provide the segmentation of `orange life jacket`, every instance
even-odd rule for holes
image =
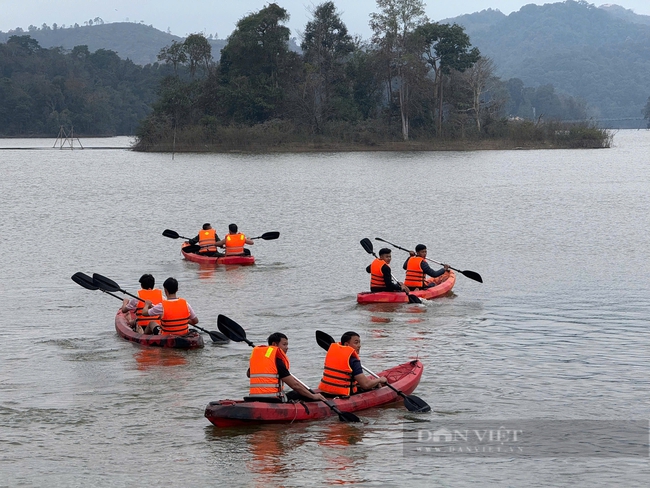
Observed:
[[[245,235],[241,233],[235,234],[229,234],[226,236],[225,249],[225,255],[240,255],[244,253],[244,246],[246,239]]]
[[[357,384],[353,376],[349,361],[352,356],[359,360],[359,356],[351,346],[344,346],[339,343],[332,343],[329,348],[325,360],[323,376],[318,388],[323,392],[333,395],[342,396],[348,396],[357,392]]]
[[[200,247],[199,253],[217,252],[216,241],[216,229],[209,229],[205,230],[203,229],[199,231],[199,239],[198,244]]]
[[[286,396],[283,390],[283,383],[279,378],[278,371],[276,365],[276,358],[282,359],[288,371],[290,365],[288,357],[282,350],[275,346],[269,346],[261,345],[254,348],[250,358],[250,387],[249,396],[254,397],[276,397],[286,401]]]
[[[413,257],[410,257],[407,263],[406,275],[404,283],[407,287],[412,288],[422,288],[425,284],[425,274],[421,268],[421,264],[424,260],[423,258],[417,256]]]
[[[163,302],[163,298],[162,291],[159,289],[153,289],[149,290],[141,289],[138,292],[138,296],[143,300],[150,300],[154,306]],[[135,311],[136,315],[136,324],[145,327],[145,323],[152,321],[157,325],[160,325],[160,316],[142,316],[142,310],[144,307],[144,303],[139,300]]]
[[[371,288],[377,287],[386,288],[386,285],[382,271],[382,267],[388,264],[382,260],[377,258],[370,264],[371,278],[370,284]]]
[[[163,312],[161,318],[161,335],[185,335],[190,331],[188,326],[190,317],[189,309],[187,303],[184,299],[180,298],[179,299],[169,300],[162,300]]]

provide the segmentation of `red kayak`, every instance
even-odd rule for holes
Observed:
[[[240,256],[229,256],[217,257],[205,256],[195,253],[187,253],[182,249],[188,245],[184,244],[181,249],[181,253],[186,260],[202,264],[221,265],[252,265],[256,262],[254,256],[248,256],[244,255]]]
[[[410,292],[410,294],[420,298],[429,300],[446,294],[451,291],[455,283],[456,277],[454,271],[450,270],[439,277],[435,278],[428,278],[427,283],[435,282],[437,284],[430,288],[423,289]],[[408,297],[406,293],[402,292],[363,292],[357,294],[357,301],[359,304],[380,303],[408,303]]]
[[[120,308],[115,319],[115,327],[118,334],[127,340],[147,346],[151,346],[167,348],[187,349],[204,348],[204,341],[202,336],[195,330],[191,330],[188,334],[183,336],[169,335],[159,335],[141,334],[134,331],[127,323],[127,316],[122,313]]]
[[[218,427],[234,427],[264,423],[286,423],[326,418],[336,414],[324,402],[272,403],[268,403],[256,401],[232,400],[221,400],[210,403],[206,408],[204,416],[213,424]],[[384,386],[370,391],[354,395],[350,397],[333,399],[332,401],[342,412],[352,412],[367,409],[394,402],[402,398],[398,394],[388,387]],[[419,383],[423,370],[422,363],[417,359],[378,373],[378,376],[385,376],[392,386],[407,395],[411,394]]]

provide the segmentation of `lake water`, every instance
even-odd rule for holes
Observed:
[[[571,420],[624,421],[650,419],[649,390],[650,240],[650,131],[619,131],[608,150],[298,154],[145,154],[128,151],[129,139],[81,140],[86,150],[52,149],[53,140],[1,140],[0,240],[3,348],[0,354],[0,486],[169,486],[320,486],[339,483],[381,486],[647,486],[650,470],[647,455],[597,458],[558,451],[556,456],[405,455],[402,433],[441,422],[543,420],[571,424]],[[416,393],[434,408],[430,414],[409,413],[401,403],[360,413],[364,424],[340,423],[336,417],[320,422],[219,431],[202,416],[206,405],[213,400],[242,397],[247,391],[246,369],[250,350],[245,344],[214,345],[188,352],[142,348],[118,338],[113,327],[118,300],[77,286],[69,277],[77,271],[105,274],[133,293],[141,273],[152,273],[160,285],[168,275],[180,280],[180,294],[192,304],[204,328],[215,330],[218,313],[241,323],[252,341],[261,344],[272,331],[289,335],[292,372],[307,384],[317,385],[325,355],[313,339],[316,328],[337,336],[350,329],[362,334],[362,362],[375,372],[418,356],[426,369]],[[358,306],[354,297],[370,285],[364,268],[372,259],[358,243],[363,237],[379,237],[408,248],[425,242],[430,258],[482,274],[483,285],[459,275],[452,294],[423,305]],[[255,241],[256,266],[241,268],[202,268],[181,258],[179,242],[160,235],[166,227],[191,238],[203,222],[211,222],[221,236],[233,221],[250,237],[276,230],[282,234],[276,241]],[[405,252],[394,249],[393,268],[400,280]]]

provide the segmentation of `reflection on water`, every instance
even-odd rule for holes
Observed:
[[[178,351],[170,348],[148,347],[143,347],[134,354],[134,358],[137,364],[137,369],[143,371],[157,367],[181,366],[187,364],[186,351]]]

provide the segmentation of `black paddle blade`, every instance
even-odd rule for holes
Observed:
[[[373,254],[374,252],[373,245],[369,238],[363,238],[360,242],[361,245],[368,254]]]
[[[344,412],[339,410],[338,408],[334,407],[333,409],[338,415],[340,421],[345,422],[354,422],[358,423],[362,421],[360,418],[354,414],[350,412]]]
[[[461,271],[462,274],[467,277],[471,279],[480,283],[483,283],[482,277],[477,273],[473,271],[465,270],[466,271]]]
[[[415,395],[405,395],[404,398],[404,404],[407,409],[412,412],[425,413],[431,411],[431,407],[423,400]]]
[[[118,284],[112,280],[108,278],[97,273],[94,273],[92,278],[95,285],[102,290],[113,292],[122,291]]]
[[[407,295],[409,303],[422,304],[422,300],[418,297],[416,295],[408,294]]]
[[[228,338],[236,342],[245,342],[254,348],[254,344],[247,339],[245,330],[237,323],[235,321],[224,315],[219,314],[217,320],[217,325],[220,331]]]
[[[316,330],[315,334],[318,345],[322,348],[327,351],[332,343],[336,342],[330,335],[320,330]]]
[[[255,239],[259,238],[265,240],[271,240],[278,239],[281,232],[277,231],[272,231],[270,232],[264,233],[264,234],[258,237],[254,238]]]
[[[178,233],[174,231],[169,229],[165,229],[162,234],[163,236],[174,239],[179,239],[177,238],[181,237]]]
[[[76,272],[71,278],[74,282],[87,289],[92,290],[98,290],[100,287],[96,286],[92,278],[84,273]]]
[[[231,341],[228,337],[221,333],[216,331],[206,331],[209,335],[211,339],[214,343],[223,344],[229,343]]]

